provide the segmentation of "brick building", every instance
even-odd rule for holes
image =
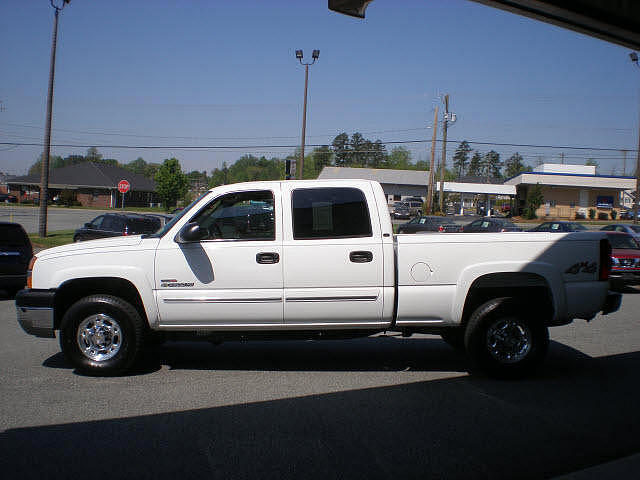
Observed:
[[[159,198],[155,191],[155,182],[141,175],[133,173],[123,168],[92,162],[85,162],[51,170],[49,181],[49,198],[54,199],[61,196],[69,197],[78,202],[83,206],[105,208],[120,208],[123,196],[118,192],[117,187],[120,180],[127,180],[131,186],[129,191],[124,197],[125,206],[148,206],[159,203]],[[20,202],[31,201],[39,197],[40,174],[6,178],[7,193],[16,195]]]

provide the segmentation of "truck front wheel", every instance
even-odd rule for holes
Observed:
[[[490,300],[476,309],[470,318],[465,333],[465,346],[475,368],[485,371],[493,376],[513,378],[527,375],[540,365],[546,354],[549,342],[548,329],[541,320],[534,315],[514,298],[504,297]]]
[[[143,322],[137,310],[129,303],[117,297],[108,295],[92,295],[81,299],[72,305],[62,319],[60,331],[60,345],[65,357],[82,373],[93,375],[114,375],[123,373],[132,366],[141,350],[144,336]]]

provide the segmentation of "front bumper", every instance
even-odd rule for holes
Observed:
[[[55,290],[42,290],[27,289],[19,291],[16,295],[15,300],[17,312],[17,318],[20,325],[26,333],[39,337],[46,338],[55,338],[54,327],[54,302]]]
[[[622,294],[617,292],[612,292],[610,291],[607,295],[605,302],[603,306],[602,313],[604,315],[617,311],[621,307]]]

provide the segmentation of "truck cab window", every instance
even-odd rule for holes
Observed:
[[[230,193],[217,198],[199,212],[192,221],[197,223],[207,231],[209,235],[203,240],[229,239],[244,240],[275,240],[274,203],[274,197],[272,191],[250,191],[246,192]]]
[[[293,233],[294,239],[369,237],[373,235],[367,203],[363,191],[353,188],[335,187],[337,188],[315,188],[297,189],[292,192],[293,226]]]

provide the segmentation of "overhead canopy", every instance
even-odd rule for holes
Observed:
[[[576,31],[636,50],[640,50],[640,1],[636,0],[472,0],[477,2]],[[328,0],[329,9],[349,15],[364,18],[366,7],[372,0]]]

